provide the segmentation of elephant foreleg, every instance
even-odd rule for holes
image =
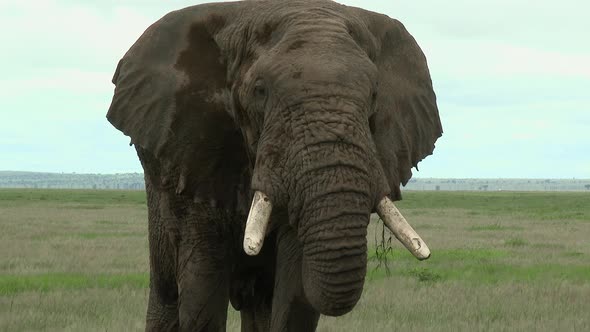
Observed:
[[[158,292],[157,288],[152,286],[150,290],[149,296],[145,331],[148,332],[165,331],[169,332],[178,331],[178,310],[176,299],[172,302],[167,302]]]
[[[299,331],[304,332],[311,331],[315,331],[319,320],[319,313],[312,308],[307,302],[303,293],[301,277],[301,247],[295,236],[294,232],[289,226],[284,226],[278,230],[277,239],[277,262],[273,301],[273,308],[270,329],[272,331]]]
[[[146,188],[148,203],[148,216],[149,220],[148,227],[149,231],[150,263],[150,287],[145,330],[149,332],[164,331],[178,331],[178,299],[177,286],[175,272],[175,255],[176,249],[170,239],[162,217],[159,204],[161,200],[161,194],[153,188],[150,181],[146,181]]]
[[[176,213],[182,216],[179,220],[181,230],[178,251],[177,276],[179,303],[179,318],[181,331],[225,331],[229,298],[229,269],[228,244],[229,238],[220,226],[225,222],[224,217],[221,212],[209,207],[192,205],[181,209],[182,213]]]
[[[254,305],[245,307],[240,310],[241,326],[241,332],[264,332],[269,331],[269,325],[271,313],[271,309],[270,304],[262,303]]]
[[[233,307],[240,311],[241,327],[241,332],[264,332],[269,331],[272,306],[273,289],[274,281],[274,269],[275,253],[274,246],[269,244],[263,248],[259,255],[253,257],[244,255],[246,253],[241,252],[233,271],[233,276],[231,296],[231,300]],[[268,235],[271,238],[275,235]]]

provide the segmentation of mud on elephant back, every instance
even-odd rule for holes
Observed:
[[[144,169],[147,195],[150,262],[150,290],[145,329],[149,331],[225,331],[228,303],[240,311],[242,331],[315,331],[320,314],[338,316],[351,311],[362,294],[367,265],[367,228],[371,212],[377,212],[397,238],[419,259],[429,258],[430,250],[400,214],[392,201],[401,199],[400,186],[411,178],[411,168],[431,153],[442,130],[426,59],[414,39],[400,22],[383,15],[329,1],[266,1],[262,0],[198,5],[170,13],[149,27],[119,62],[113,80],[116,87],[107,118],[117,128],[130,137]]]

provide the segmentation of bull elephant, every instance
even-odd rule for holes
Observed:
[[[115,93],[106,118],[132,140],[144,170],[148,205],[150,288],[146,322],[146,331],[225,331],[228,303],[240,311],[242,331],[315,331],[320,314],[338,316],[351,311],[361,296],[367,265],[367,228],[371,212],[378,212],[408,249],[421,259],[429,257],[428,248],[400,215],[392,202],[401,199],[400,184],[406,184],[412,174],[410,169],[432,152],[442,129],[426,60],[416,42],[400,22],[380,14],[327,1],[307,0],[285,1],[280,0],[203,4],[171,12],[150,26],[121,59],[114,75]]]

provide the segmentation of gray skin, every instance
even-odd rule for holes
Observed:
[[[242,331],[314,331],[320,314],[336,316],[350,312],[362,294],[367,262],[366,232],[370,214],[385,195],[395,200],[401,199],[399,186],[411,178],[411,168],[433,151],[435,140],[443,134],[425,56],[401,23],[386,16],[328,1],[252,1],[200,5],[173,12],[151,25],[120,61],[113,79],[117,88],[107,118],[115,127],[130,136],[144,169],[149,212],[150,288],[146,331],[225,331],[228,302],[241,313]],[[242,248],[244,227],[253,194],[257,189],[270,197],[274,207],[264,247],[258,256],[246,256]]]

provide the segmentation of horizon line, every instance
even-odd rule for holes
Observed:
[[[590,180],[590,177],[587,178],[583,177],[579,178],[575,177],[511,177],[427,177],[413,176],[410,180],[417,179],[443,179],[466,180],[549,180]],[[52,172],[30,171],[2,170],[0,170],[0,173],[30,173],[45,174],[68,175],[113,175],[136,174],[144,174],[144,171],[138,172],[126,172],[104,173],[90,173],[68,172]]]

